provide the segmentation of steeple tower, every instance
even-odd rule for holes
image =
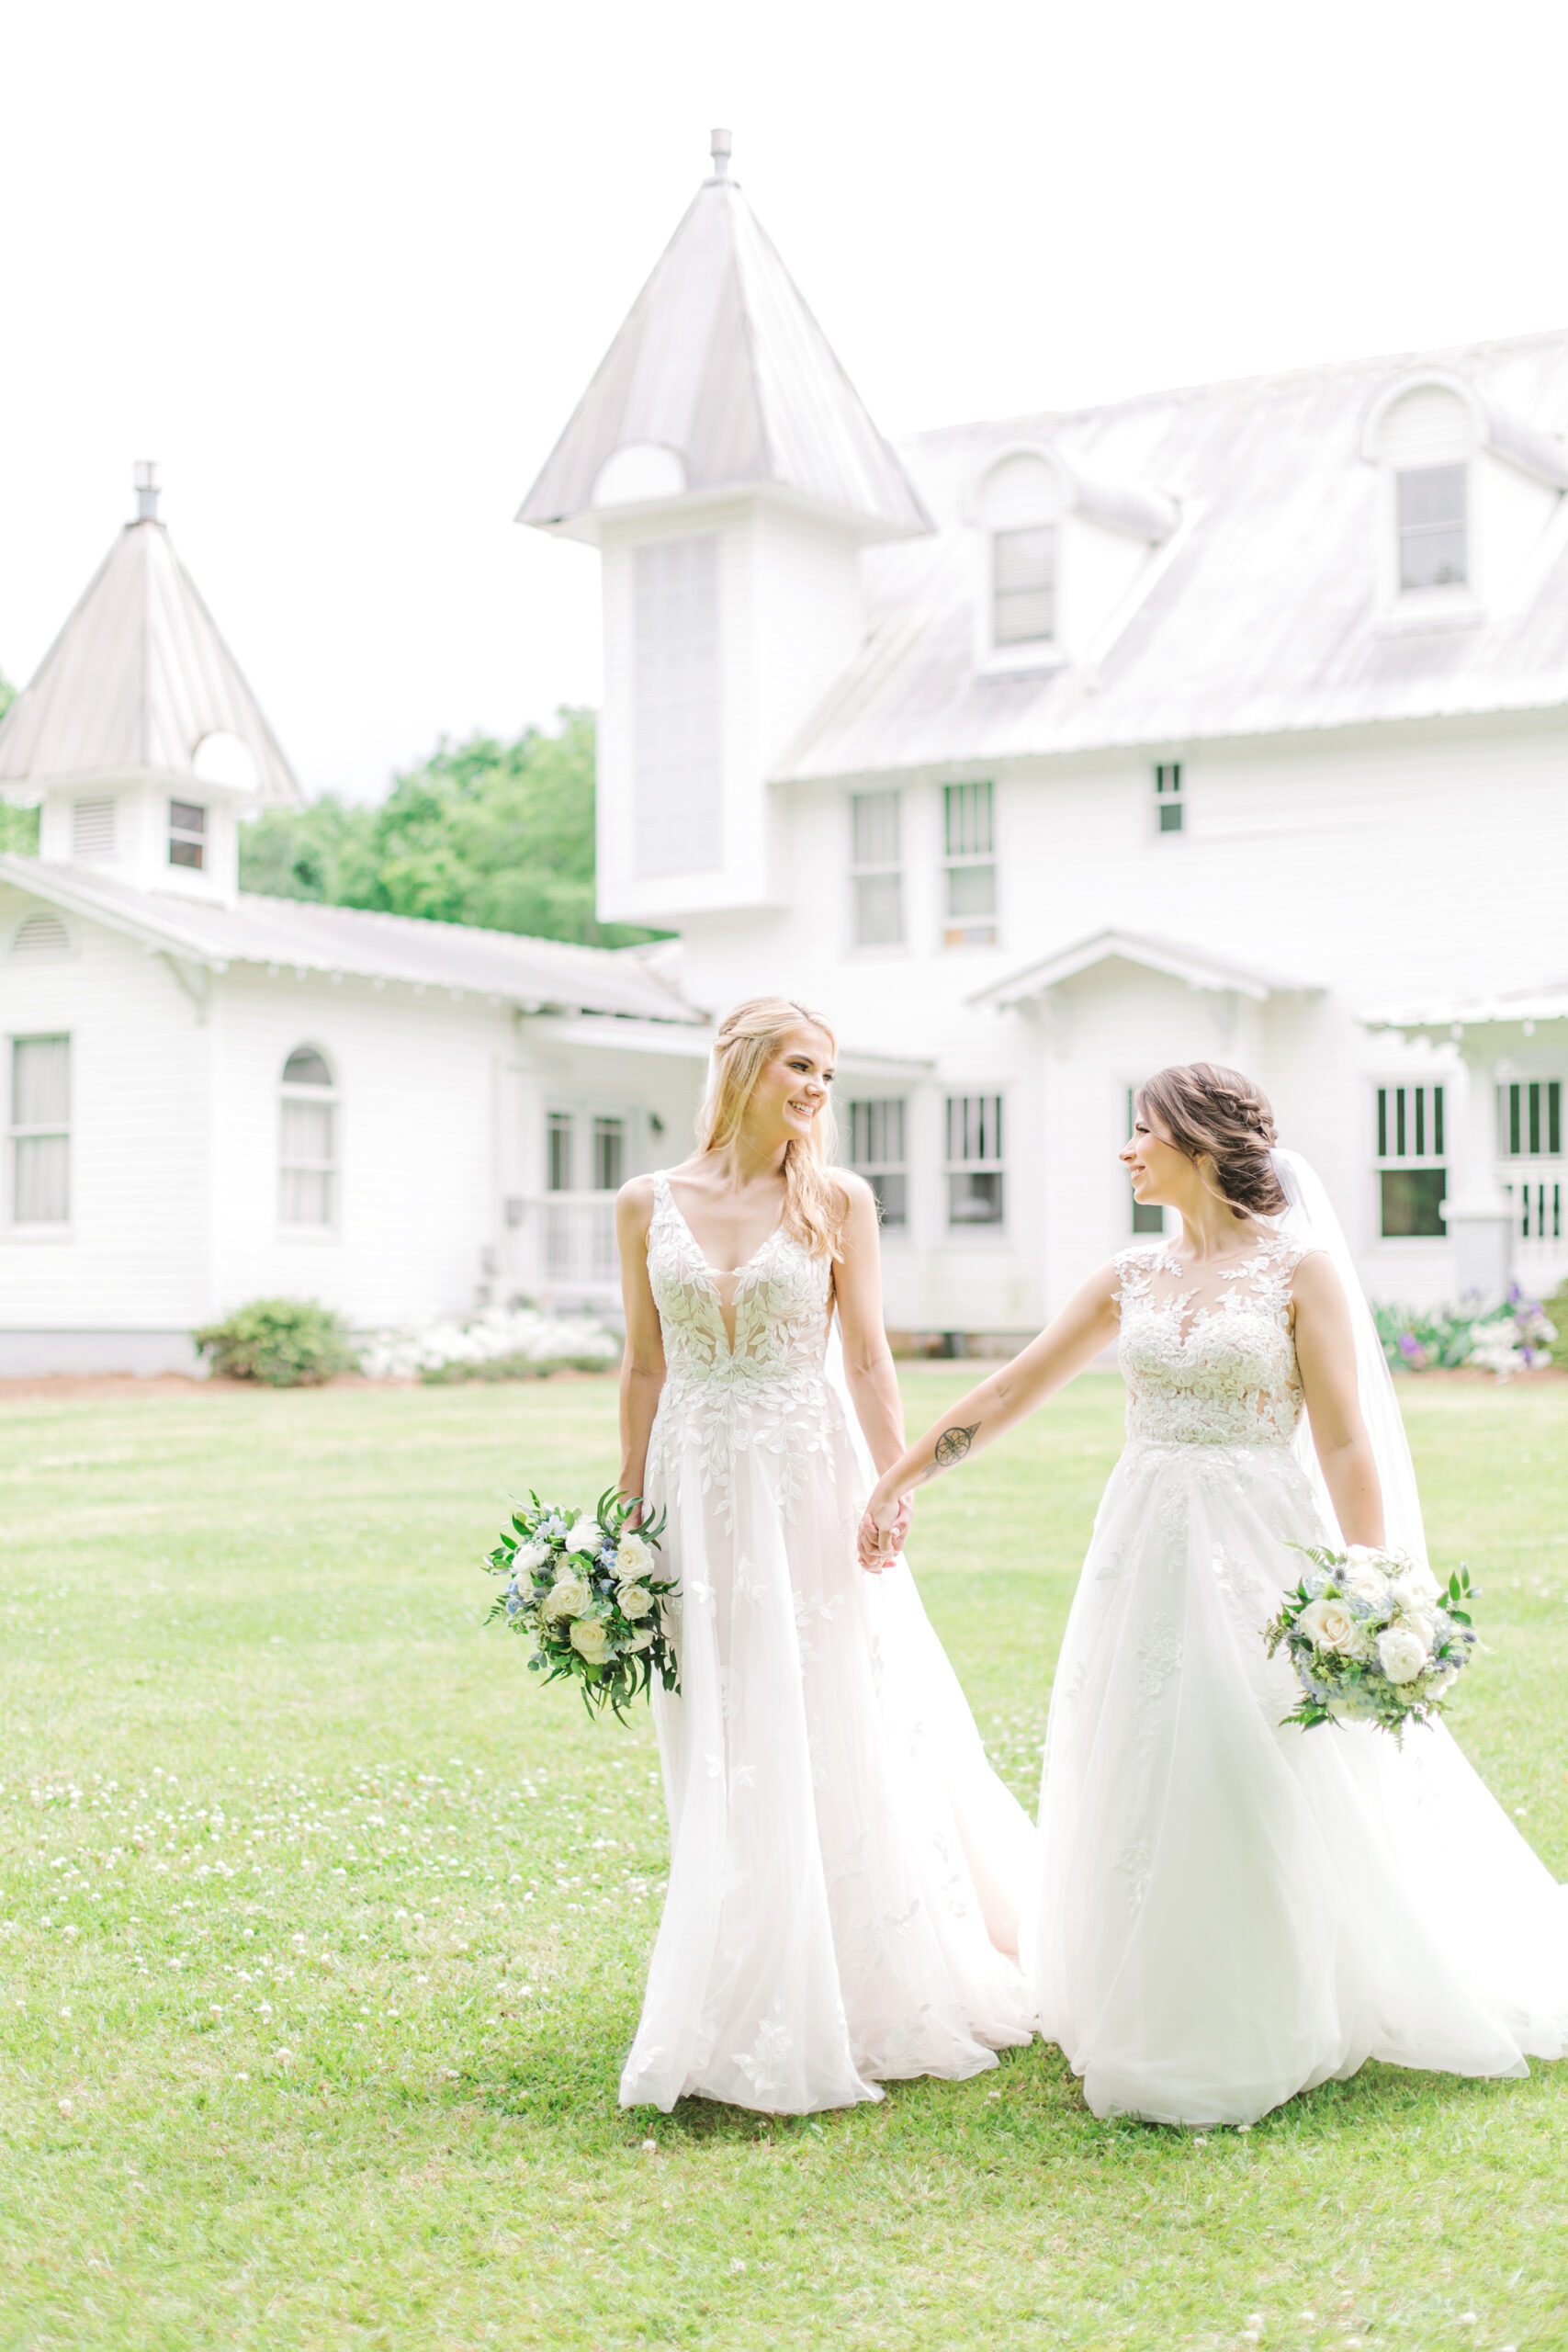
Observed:
[[[648,920],[767,902],[776,892],[766,782],[774,760],[857,651],[863,631],[859,555],[865,544],[926,533],[931,523],[897,456],[878,431],[729,171],[730,133],[713,132],[712,167],[523,504],[520,522],[597,543],[603,554],[605,684],[600,753],[599,911],[606,919]]]
[[[45,862],[87,865],[137,887],[230,900],[237,892],[237,812],[242,807],[296,805],[301,793],[272,729],[158,518],[158,469],[144,459],[134,468],[137,516],[126,525],[29,684],[0,721],[0,794],[42,806],[39,854]]]

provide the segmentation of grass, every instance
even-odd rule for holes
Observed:
[[[1055,2050],[1037,2044],[970,2085],[899,2084],[879,2108],[783,2122],[697,2104],[665,2119],[618,2111],[615,2093],[660,1896],[664,1827],[647,1728],[590,1727],[571,1696],[526,1680],[520,1644],[477,1625],[487,1589],[475,1566],[510,1489],[537,1477],[588,1500],[612,1467],[613,1387],[587,1379],[520,1387],[20,1400],[0,1407],[0,2345],[31,2352],[517,2347],[1555,2347],[1568,2345],[1568,2066],[1495,2085],[1370,2068],[1238,2135],[1096,2124]],[[1469,1559],[1483,1583],[1486,1655],[1453,1718],[1466,1747],[1560,1876],[1567,1875],[1568,1384],[1510,1389],[1405,1387],[1439,1560]],[[922,1503],[914,1555],[925,1594],[1001,1767],[1032,1797],[1050,1670],[1099,1488],[1119,1443],[1119,1390],[1098,1376]],[[906,1381],[917,1425],[961,1389],[961,1370],[911,1368]]]

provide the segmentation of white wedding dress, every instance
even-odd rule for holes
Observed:
[[[679,1696],[653,1693],[671,1839],[671,1875],[640,2021],[620,2086],[621,2103],[669,2109],[691,2094],[768,2111],[803,2113],[880,2098],[880,2080],[927,2075],[962,2079],[996,2064],[995,2049],[1032,2038],[1032,1998],[1016,1958],[1019,1903],[1035,1876],[1035,1837],[1024,1813],[991,1773],[963,1694],[901,1563],[877,1578],[857,1567],[854,1532],[871,1482],[870,1466],[827,1369],[830,1265],[779,1227],[734,1280],[734,1344],[728,1338],[718,1285],[660,1173],[648,1240],[649,1275],[661,1321],[667,1369],[644,1479],[651,1505],[669,1510],[661,1561],[681,1581]]]
[[[1354,2073],[1368,2058],[1474,2076],[1526,2075],[1526,2054],[1558,2058],[1568,2041],[1568,1894],[1557,1886],[1443,1728],[1412,1727],[1401,1747],[1374,1726],[1280,1726],[1300,1694],[1283,1650],[1269,1661],[1259,1632],[1307,1565],[1289,1544],[1334,1541],[1292,1446],[1303,1402],[1292,1331],[1290,1283],[1303,1248],[1272,1233],[1246,1261],[1213,1278],[1156,1245],[1117,1259],[1128,1443],[1104,1494],[1064,1643],[1052,1698],[1042,1796],[1042,1897],[1029,1943],[1043,2031],[1065,2050],[1093,2111],[1171,2123],[1247,2123],[1304,2087]]]

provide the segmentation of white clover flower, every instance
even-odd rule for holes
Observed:
[[[1412,1682],[1419,1677],[1428,1662],[1428,1650],[1417,1634],[1404,1623],[1396,1623],[1379,1635],[1376,1645],[1379,1664],[1389,1681],[1397,1686]]]

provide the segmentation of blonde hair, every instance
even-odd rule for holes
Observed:
[[[731,1009],[719,1024],[713,1057],[709,1088],[695,1123],[698,1149],[704,1154],[726,1148],[737,1136],[762,1069],[788,1032],[806,1024],[824,1032],[836,1057],[837,1044],[834,1029],[821,1013],[783,997],[764,997],[747,1001]],[[840,1240],[849,1208],[848,1195],[830,1172],[829,1163],[837,1141],[830,1100],[818,1112],[806,1138],[791,1137],[784,1150],[785,1203],[782,1224],[816,1255],[841,1256]]]

